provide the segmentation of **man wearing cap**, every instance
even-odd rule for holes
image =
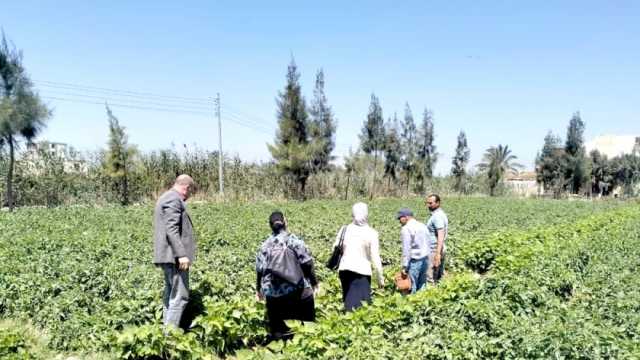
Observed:
[[[427,238],[427,229],[425,225],[414,218],[413,210],[406,208],[401,208],[397,214],[397,218],[402,226],[400,235],[402,244],[402,271],[404,275],[409,275],[412,283],[411,293],[414,293],[422,288],[426,284],[429,253],[429,248]]]
[[[156,204],[154,212],[154,264],[163,270],[165,286],[163,296],[163,324],[179,327],[182,314],[189,300],[189,269],[195,258],[196,241],[190,216],[187,211],[185,201],[189,198],[195,187],[193,179],[188,175],[183,174],[177,177],[172,188],[161,195]]]
[[[446,245],[445,241],[448,236],[448,218],[446,214],[440,207],[440,197],[435,194],[431,194],[426,198],[425,203],[431,214],[427,222],[430,252],[429,259],[429,266],[427,272],[427,281],[430,283],[438,283],[444,273],[444,266],[446,250]]]

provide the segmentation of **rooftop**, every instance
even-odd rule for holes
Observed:
[[[633,151],[639,137],[635,135],[601,135],[585,143],[585,147],[588,155],[594,149],[610,158],[625,154],[631,154]]]

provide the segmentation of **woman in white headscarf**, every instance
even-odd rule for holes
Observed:
[[[352,212],[353,223],[341,228],[338,233],[333,247],[337,247],[340,242],[341,236],[344,236],[343,245],[343,252],[338,269],[342,288],[345,311],[352,311],[361,306],[363,302],[371,302],[371,287],[372,265],[375,267],[379,286],[384,286],[384,280],[379,250],[379,233],[368,225],[368,209],[365,203],[360,202],[353,205]]]

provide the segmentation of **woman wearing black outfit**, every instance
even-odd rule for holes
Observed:
[[[308,249],[303,241],[287,231],[286,221],[281,211],[274,211],[269,218],[269,223],[272,233],[263,243],[257,255],[256,262],[257,279],[256,284],[256,297],[260,300],[266,300],[266,311],[268,326],[272,339],[290,339],[292,335],[284,320],[289,319],[295,319],[303,321],[315,321],[314,295],[318,292],[319,286],[314,269],[313,259]]]

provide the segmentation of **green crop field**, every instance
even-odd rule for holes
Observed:
[[[58,357],[151,359],[248,358],[422,359],[547,358],[640,358],[640,204],[629,202],[545,201],[492,198],[444,199],[443,207],[451,219],[446,276],[441,284],[405,298],[394,292],[391,277],[400,267],[399,225],[393,214],[402,206],[412,206],[421,221],[428,216],[421,199],[379,199],[370,203],[370,224],[379,231],[387,286],[374,291],[374,303],[350,314],[343,314],[338,277],[323,266],[340,225],[350,222],[350,202],[322,201],[240,204],[189,204],[198,239],[198,257],[191,273],[192,302],[187,315],[194,318],[190,332],[174,331],[165,336],[160,325],[162,274],[152,266],[152,206],[91,208],[20,209],[0,216],[0,359],[45,359]],[[297,336],[291,341],[266,343],[262,305],[254,297],[256,250],[269,233],[266,217],[273,209],[281,209],[289,219],[290,230],[303,238],[315,256],[323,294],[316,300],[318,322],[301,326],[291,321]]]

